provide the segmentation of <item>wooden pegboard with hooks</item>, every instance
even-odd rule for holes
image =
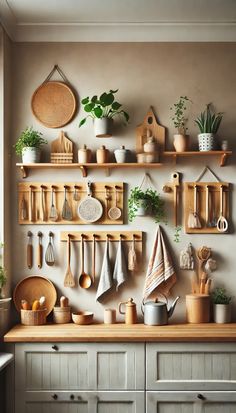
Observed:
[[[80,219],[77,213],[77,209],[80,202],[87,197],[87,184],[82,182],[50,183],[22,182],[18,184],[18,220],[19,224],[38,224],[42,225],[49,224],[57,225],[64,224],[69,224],[73,225],[78,224],[83,225],[87,225],[88,223]],[[124,216],[123,212],[124,206],[123,196],[124,190],[124,182],[92,182],[92,196],[100,201],[104,210],[101,218],[94,223],[98,224],[109,225],[116,225],[123,224],[124,220]],[[72,213],[72,220],[69,221],[62,219],[62,211],[64,200],[64,187],[67,187],[67,197]],[[55,221],[50,219],[51,195],[52,187],[54,191],[54,201],[58,214],[58,219]],[[121,211],[121,216],[116,220],[109,217],[108,213],[109,209],[115,206],[116,200],[116,191],[117,193],[117,206]],[[32,191],[32,209],[30,206],[30,187]],[[44,210],[42,213],[42,203],[44,206]],[[43,203],[42,200],[42,188],[43,190]],[[25,212],[21,211],[24,206]]]

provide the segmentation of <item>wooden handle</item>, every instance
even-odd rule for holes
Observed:
[[[70,238],[70,237],[68,234],[67,245],[67,264],[68,268],[70,266],[70,262],[71,248],[70,241],[71,243]]]
[[[192,294],[196,294],[199,293],[199,285],[197,279],[197,277],[195,273],[193,273],[191,279],[191,286]]]
[[[175,227],[177,227],[178,217],[177,199],[177,186],[175,185],[173,186],[174,200],[174,223]]]
[[[96,248],[96,243],[95,236],[93,236],[93,244],[92,259],[92,278],[94,283],[95,279],[95,264],[96,266],[95,262]]]
[[[43,251],[42,246],[39,242],[38,247],[38,257],[37,255],[38,268],[41,269],[42,267],[42,255]]]
[[[211,286],[212,280],[209,278],[206,283],[205,288],[205,294],[208,294],[208,296],[210,292],[210,288]]]
[[[221,185],[220,188],[220,214],[222,217],[223,213],[223,185]]]
[[[42,221],[45,221],[45,207],[44,202],[45,204],[44,199],[44,190],[42,185],[41,187],[41,217]]]
[[[209,187],[210,186],[206,185],[206,210],[205,215],[206,215],[205,219],[206,223],[206,226],[208,226],[209,218]]]
[[[30,270],[32,267],[33,251],[33,249],[32,244],[28,243],[27,248],[27,266]]]
[[[30,185],[29,192],[29,221],[31,222],[33,221],[32,212],[32,188]]]
[[[122,311],[121,306],[124,304],[126,304],[126,302],[120,302],[118,307],[119,313],[125,315],[125,311]]]
[[[194,214],[198,213],[197,212],[197,185],[194,185]]]
[[[207,277],[207,275],[204,271],[201,276],[200,283],[200,294],[205,294],[205,288]]]
[[[81,273],[84,273],[84,238],[82,234],[81,239]]]

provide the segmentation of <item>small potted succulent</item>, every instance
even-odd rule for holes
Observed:
[[[144,216],[148,214],[152,215],[155,219],[155,222],[159,222],[164,220],[165,218],[164,202],[161,198],[157,191],[150,188],[144,191],[138,187],[134,187],[136,188],[131,189],[130,195],[128,201],[128,217],[130,222],[132,222],[136,216]]]
[[[173,112],[171,118],[172,121],[177,132],[174,136],[173,144],[176,151],[177,152],[183,152],[187,150],[188,150],[189,142],[189,135],[186,134],[187,129],[186,124],[188,119],[187,119],[185,115],[187,109],[187,105],[192,101],[186,96],[180,96],[179,100],[169,109]]]
[[[22,155],[22,162],[25,164],[36,163],[40,161],[40,157],[41,147],[43,144],[47,144],[46,140],[42,138],[42,133],[36,131],[31,127],[27,127],[21,134],[18,139],[15,145],[14,144],[15,150],[17,155]]]
[[[216,135],[220,126],[223,116],[223,112],[215,113],[211,107],[211,103],[206,105],[206,109],[202,112],[199,117],[195,119],[195,122],[199,128],[200,132],[198,135],[199,151],[210,151],[215,149],[216,145]]]
[[[230,323],[231,321],[231,303],[232,297],[228,295],[225,289],[217,287],[212,293],[213,311],[213,318],[215,323]]]
[[[119,116],[127,123],[129,120],[129,114],[122,109],[122,104],[116,101],[115,96],[119,89],[116,90],[111,90],[108,92],[103,92],[99,98],[96,94],[91,98],[87,97],[81,100],[84,107],[84,111],[88,113],[88,115],[80,121],[79,127],[85,124],[88,118],[92,118],[94,123],[94,129],[96,137],[108,137],[112,136],[111,131],[114,117]]]

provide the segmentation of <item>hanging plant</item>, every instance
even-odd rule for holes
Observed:
[[[159,195],[156,190],[149,188],[144,191],[139,187],[134,187],[136,188],[131,189],[130,195],[128,199],[128,217],[130,222],[132,222],[136,216],[148,214],[152,215],[157,223],[162,222],[160,221],[165,221],[165,213],[164,202]],[[145,213],[138,213],[141,207]]]

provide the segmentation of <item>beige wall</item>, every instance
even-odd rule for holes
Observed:
[[[72,123],[64,128],[68,135],[78,146],[86,142],[94,150],[103,142],[112,150],[123,144],[131,151],[135,146],[135,127],[143,118],[149,106],[153,105],[161,123],[169,129],[169,147],[172,148],[172,139],[173,129],[170,123],[170,107],[181,94],[187,95],[193,102],[189,116],[189,130],[193,146],[196,144],[197,131],[192,121],[207,102],[214,102],[218,110],[225,112],[220,136],[228,139],[231,147],[235,146],[236,48],[236,44],[212,43],[131,43],[125,44],[115,43],[21,44],[17,43],[13,46],[12,97],[12,145],[16,140],[18,135],[28,124],[39,130],[50,141],[58,136],[58,131],[41,126],[32,115],[30,107],[31,96],[36,88],[45,78],[55,63],[60,66],[81,97],[109,89],[119,88],[118,98],[130,114],[131,120],[128,128],[120,128],[112,139],[102,140],[93,137],[92,123],[78,130],[78,124],[83,114],[81,108]],[[63,284],[65,269],[65,255],[59,241],[59,231],[65,229],[75,230],[77,227],[37,227],[32,227],[36,247],[37,231],[41,229],[44,234],[45,246],[48,239],[47,234],[50,228],[55,234],[55,245],[57,256],[57,266],[51,268],[44,265],[40,272],[35,265],[32,271],[27,270],[25,256],[28,226],[17,225],[17,203],[16,183],[21,180],[20,174],[16,173],[14,156],[13,155],[11,192],[12,200],[12,256],[14,271],[13,287],[22,278],[31,274],[40,274],[48,276],[56,285],[60,294],[67,294],[75,308],[94,310],[97,318],[102,319],[103,305],[95,303],[95,288],[85,292],[78,288],[65,290]],[[181,301],[172,320],[185,320],[184,297],[190,290],[190,271],[181,272],[178,268],[179,251],[189,242],[196,248],[204,244],[212,248],[218,261],[218,269],[213,276],[215,284],[225,285],[236,298],[235,257],[235,235],[181,235],[181,242],[177,244],[173,243],[173,228],[170,210],[168,213],[169,224],[165,229],[168,235],[177,269],[178,281],[172,292],[172,296],[181,295]],[[158,190],[170,179],[170,175],[175,169],[183,173],[183,180],[194,180],[199,174],[205,164],[194,159],[183,159],[176,167],[169,163],[157,170],[152,170],[151,175]],[[129,279],[119,292],[109,294],[104,301],[105,306],[116,306],[118,302],[132,296],[140,306],[145,270]],[[92,171],[89,177],[92,180],[103,181],[124,180],[130,188],[140,183],[144,171],[114,170],[108,179],[103,171]],[[139,218],[133,223],[124,225],[122,229],[141,229],[145,234],[144,259],[143,265],[144,269],[151,249],[155,228],[154,221],[150,218]],[[79,171],[63,171],[56,174],[49,171],[36,171],[27,179],[37,181],[82,181]],[[214,159],[208,159],[207,163],[225,181],[235,182],[235,166],[233,158],[228,167],[220,168]],[[78,275],[79,269],[72,264],[73,271]],[[90,226],[83,226],[83,230],[91,230]],[[93,226],[94,230],[102,230],[100,226]],[[235,215],[231,223],[235,226]],[[110,226],[109,230],[118,229]],[[44,159],[49,159],[47,154]]]

